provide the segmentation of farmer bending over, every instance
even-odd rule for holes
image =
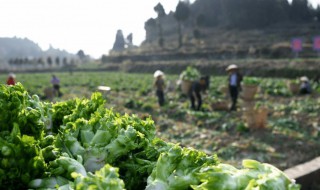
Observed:
[[[191,109],[200,111],[202,103],[201,91],[206,92],[204,91],[208,88],[209,82],[209,77],[207,76],[203,77],[201,77],[199,81],[194,81],[192,84],[188,94],[191,102]],[[197,98],[197,106],[195,105],[195,101]]]
[[[53,90],[56,97],[57,96],[61,97],[62,95],[62,93],[60,91],[60,82],[59,78],[54,75],[52,75],[52,77],[51,82],[53,86]]]
[[[301,83],[300,88],[300,94],[311,94],[311,85],[308,78],[305,76],[304,76],[300,78]]]

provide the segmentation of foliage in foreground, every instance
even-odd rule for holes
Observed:
[[[0,85],[0,98],[1,109],[0,126],[0,188],[11,189],[146,189],[150,190],[187,189],[259,189],[299,189],[298,185],[294,184],[285,174],[273,166],[250,160],[243,160],[244,169],[237,169],[230,165],[220,163],[215,155],[211,156],[192,148],[181,147],[177,144],[169,143],[155,137],[155,126],[151,117],[143,120],[133,115],[121,115],[103,107],[105,102],[100,93],[94,93],[90,99],[78,99],[55,103],[42,103],[36,95],[30,96],[20,83],[15,86]]]

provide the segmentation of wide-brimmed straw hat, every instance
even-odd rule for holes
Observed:
[[[163,76],[164,74],[162,71],[158,70],[156,72],[155,70],[154,77],[155,78],[157,78],[159,76]]]
[[[234,64],[230,65],[226,68],[226,71],[235,70],[233,69],[238,69],[238,66]]]
[[[300,81],[305,82],[309,81],[308,77],[304,76],[303,75],[300,79]]]

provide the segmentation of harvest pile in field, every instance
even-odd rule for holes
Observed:
[[[21,84],[14,86],[0,85],[0,156],[1,160],[0,167],[0,189],[101,189],[146,189],[150,190],[187,189],[254,189],[258,188],[263,189],[299,189],[299,186],[295,184],[279,170],[273,166],[252,160],[243,160],[243,169],[238,169],[230,165],[220,163],[215,155],[208,155],[198,150],[163,141],[155,136],[155,126],[151,117],[143,120],[133,115],[121,115],[105,107],[105,102],[100,93],[93,93],[90,99],[76,99],[54,103],[47,103],[40,101],[37,95],[30,96]]]

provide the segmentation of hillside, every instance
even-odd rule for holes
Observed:
[[[312,79],[320,75],[318,52],[313,50],[313,38],[318,35],[320,27],[319,23],[291,24],[286,23],[281,25],[277,24],[264,29],[243,29],[209,28],[203,29],[204,37],[200,40],[193,39],[190,35],[186,35],[184,46],[178,49],[174,49],[177,45],[177,36],[166,36],[166,44],[165,49],[158,46],[156,42],[146,43],[137,48],[111,54],[105,57],[99,68],[100,70],[121,71],[135,73],[152,73],[159,68],[166,73],[177,74],[181,73],[187,66],[192,65],[199,69],[202,74],[214,76],[223,76],[228,65],[233,64],[239,65],[242,73],[248,76],[290,78],[294,78],[305,75]],[[303,50],[298,55],[291,51],[291,40],[296,37],[303,38]]]
[[[64,57],[73,57],[74,55],[65,51],[65,50],[56,49],[52,47],[51,47],[47,50],[42,50],[39,45],[32,41],[26,38],[23,38],[25,39],[13,37],[15,38],[0,38],[0,66],[3,66],[11,62],[27,62],[27,60],[36,59],[47,59],[48,56],[51,56],[53,58],[57,57],[61,57],[61,59]]]
[[[14,37],[15,38],[0,38],[0,56],[6,60],[7,59],[15,57],[24,57],[31,56],[38,57],[42,55],[42,50],[37,44],[30,40],[26,38],[23,39]]]
[[[109,59],[103,60],[106,62],[120,62],[129,58],[125,56],[133,56],[128,59],[135,61],[168,60],[197,58],[214,59],[265,58],[269,59],[286,58],[292,58],[297,56],[291,52],[291,39],[300,37],[303,41],[303,50],[298,56],[306,58],[317,57],[317,52],[313,51],[313,38],[318,35],[318,31],[320,28],[320,8],[315,9],[309,5],[308,0],[294,0],[290,3],[286,0],[263,0],[259,1],[251,0],[227,0],[223,1],[217,0],[197,0],[191,4],[186,1],[179,1],[175,11],[167,14],[164,7],[159,3],[154,7],[154,11],[158,14],[157,18],[150,18],[145,23],[146,38],[143,44],[138,48],[129,48],[123,51],[110,52]],[[152,59],[147,57],[152,55]]]
[[[178,38],[177,34],[168,35],[164,37],[165,44],[162,48],[158,46],[157,42],[153,41],[142,44],[139,48],[127,49],[122,52],[115,52],[109,57],[115,56],[150,55],[168,55],[181,53],[190,54],[194,54],[195,57],[200,56],[209,56],[210,58],[221,59],[256,57],[263,58],[292,58],[295,56],[292,52],[291,47],[291,40],[294,38],[301,38],[303,41],[303,51],[298,55],[301,57],[317,57],[317,53],[313,49],[313,38],[319,34],[320,24],[318,23],[306,23],[302,24],[284,23],[271,26],[261,29],[230,29],[219,27],[221,28],[203,28],[201,31],[203,37],[200,39],[195,39],[192,35],[192,31],[186,30],[183,36],[183,45],[181,48],[177,48],[178,44]]]

